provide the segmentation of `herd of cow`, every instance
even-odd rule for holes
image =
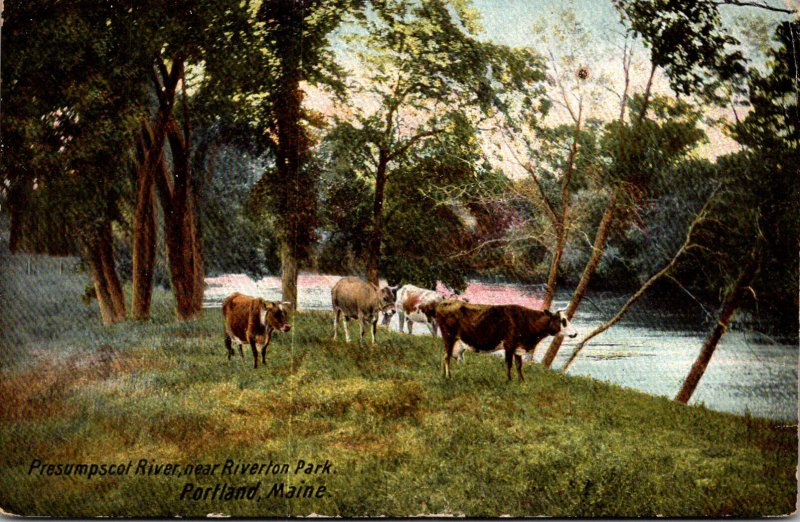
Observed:
[[[347,325],[349,319],[358,320],[360,327],[360,343],[364,342],[365,329],[369,330],[374,344],[379,315],[384,315],[383,324],[387,326],[394,314],[398,314],[400,332],[406,327],[411,334],[414,322],[427,324],[433,336],[440,331],[444,344],[444,372],[450,378],[450,359],[455,358],[463,361],[463,352],[467,350],[484,353],[504,350],[509,381],[514,363],[520,379],[524,379],[522,372],[522,355],[533,350],[542,339],[550,335],[565,335],[573,338],[577,335],[562,311],[536,310],[517,305],[473,304],[458,298],[447,299],[440,293],[410,285],[399,288],[386,286],[381,288],[360,279],[347,277],[339,280],[332,288],[332,298],[334,341],[337,337],[339,323],[341,318],[346,342],[350,341]],[[291,328],[288,322],[287,303],[270,302],[260,298],[234,293],[224,300],[222,309],[225,320],[225,344],[229,359],[235,354],[231,344],[237,343],[243,359],[243,344],[250,344],[257,369],[259,350],[264,365],[267,349],[274,331],[288,332]]]

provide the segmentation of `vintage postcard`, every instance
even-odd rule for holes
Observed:
[[[653,0],[182,0],[114,2],[5,0],[0,31],[0,514],[45,517],[556,517],[757,517],[793,515],[798,500],[798,264],[800,229],[799,4],[794,0],[664,2]]]

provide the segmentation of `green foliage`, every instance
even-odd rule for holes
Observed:
[[[800,198],[798,183],[800,168],[797,151],[800,144],[800,111],[798,107],[797,65],[794,59],[800,41],[798,21],[779,24],[775,34],[776,47],[769,53],[769,72],[752,71],[749,80],[751,110],[746,118],[732,127],[733,136],[747,147],[745,151],[719,159],[720,176],[727,193],[719,212],[724,225],[713,237],[714,250],[724,252],[722,264],[730,267],[726,275],[717,280],[717,287],[727,290],[739,267],[758,240],[763,247],[761,272],[755,282],[755,302],[749,301],[746,307],[757,310],[760,315],[778,318],[787,329],[796,333],[798,313],[797,290],[799,283],[796,254],[800,249],[800,212],[797,202]]]
[[[607,158],[608,166],[605,170],[605,182],[609,184],[625,184],[646,191],[651,181],[661,171],[668,168],[676,161],[690,153],[705,136],[704,131],[699,128],[700,112],[687,103],[663,97],[653,97],[649,103],[649,116],[630,123],[615,120],[606,126],[602,140],[603,153]],[[630,104],[633,113],[643,102],[640,96],[633,96]]]
[[[470,243],[463,219],[469,197],[453,198],[447,196],[465,184],[480,185],[489,170],[482,155],[476,127],[482,120],[512,113],[534,119],[541,114],[543,71],[539,57],[529,49],[514,49],[477,40],[478,19],[466,2],[436,2],[376,2],[357,19],[359,26],[342,38],[355,62],[348,117],[337,117],[325,140],[330,168],[345,178],[340,184],[333,179],[326,182],[340,189],[359,191],[372,187],[372,214],[367,222],[369,199],[353,194],[351,216],[333,223],[330,212],[326,220],[335,226],[329,245],[349,243],[351,247],[345,258],[358,257],[363,251],[371,261],[380,258],[380,272],[392,281],[434,285],[437,279],[459,288],[465,284],[464,260],[452,260],[452,255]]]
[[[318,256],[318,269],[324,273],[362,273],[365,268],[363,264],[367,246],[367,236],[365,232],[369,229],[372,209],[371,190],[367,180],[360,176],[355,169],[345,167],[341,168],[331,165],[322,179],[320,197],[322,232],[322,239]]]
[[[228,146],[214,149],[213,155],[207,158],[203,169],[207,178],[199,199],[203,212],[202,226],[206,237],[204,244],[205,249],[206,269],[209,274],[245,273],[256,280],[268,273],[276,273],[281,269],[273,226],[264,220],[263,204],[250,197],[263,166],[236,147]]]
[[[642,37],[650,52],[653,67],[663,68],[675,92],[682,94],[700,93],[717,100],[715,91],[720,84],[741,82],[746,72],[744,56],[735,47],[739,42],[725,30],[721,23],[718,3],[711,0],[700,0],[692,2],[678,2],[670,0],[614,0],[614,4],[620,14],[624,24]]]
[[[10,191],[10,203],[15,218],[11,225],[24,235],[14,239],[15,246],[37,251],[77,251],[74,245],[64,245],[57,233],[61,224],[78,232],[72,238],[89,237],[99,222],[118,216],[117,205],[122,191],[128,157],[120,152],[130,140],[145,100],[145,87],[137,75],[142,72],[143,56],[140,48],[128,49],[130,13],[109,3],[88,10],[79,2],[72,2],[47,10],[37,2],[12,2],[6,6],[3,36],[4,50],[3,84],[4,88],[4,148],[11,160],[0,173]],[[42,227],[49,218],[40,219],[32,212],[57,208],[51,229]],[[38,234],[28,235],[32,228],[38,228]]]

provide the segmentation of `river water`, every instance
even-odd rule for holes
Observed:
[[[622,321],[590,342],[570,367],[569,374],[583,375],[661,396],[674,397],[695,359],[711,326],[699,324],[702,312],[688,304],[686,310],[676,309],[674,303],[668,305],[644,301],[641,305],[637,304]],[[729,331],[722,339],[691,401],[717,410],[796,422],[798,403],[798,347],[756,332]],[[226,296],[235,291],[280,301],[280,278],[269,276],[256,282],[241,273],[206,279],[205,307],[218,308]],[[601,294],[590,296],[590,301],[584,301],[573,323],[579,334],[574,340],[566,339],[553,366],[558,369],[571,354],[576,342],[598,325],[613,316],[628,296]],[[463,295],[474,303],[508,304],[514,303],[537,308],[537,288],[517,285],[472,282]],[[331,310],[330,289],[341,276],[301,274],[298,284],[298,307],[307,310]],[[557,294],[553,308],[565,308],[570,295],[566,292]],[[532,357],[540,361],[549,343],[545,338]],[[414,334],[429,335],[427,326],[416,324]],[[396,316],[389,327],[397,330]]]

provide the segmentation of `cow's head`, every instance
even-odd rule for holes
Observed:
[[[280,331],[287,332],[291,330],[291,326],[288,322],[288,315],[287,310],[290,303],[283,303],[264,301],[262,299],[262,322],[266,325],[267,323],[275,329]]]
[[[564,310],[559,310],[555,312],[546,311],[550,317],[550,321],[548,330],[553,335],[563,335],[572,338],[577,337],[577,331],[572,326],[570,322],[567,318]]]
[[[385,316],[385,322],[388,323],[388,320],[395,314],[396,310],[395,302],[396,298],[395,293],[397,286],[393,287],[388,286],[380,289],[380,293],[379,297],[380,301],[379,306],[380,310]]]

